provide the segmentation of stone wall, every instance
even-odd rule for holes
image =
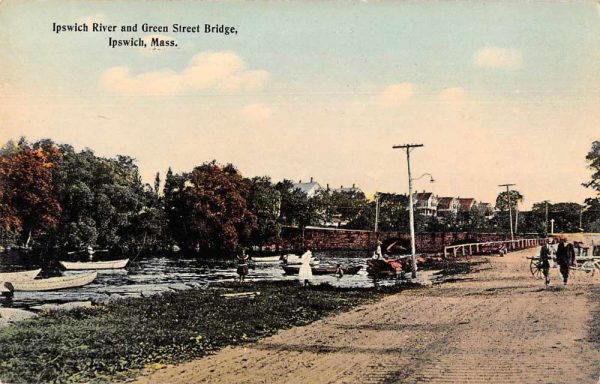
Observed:
[[[319,250],[375,250],[377,238],[373,231],[350,230],[308,227],[304,231],[304,242],[301,229],[291,227],[284,227],[282,231],[282,241],[281,248],[298,250],[302,249]],[[435,233],[417,233],[415,240],[417,252],[435,253],[443,251],[444,246],[464,243],[505,240],[510,239],[506,234],[486,233],[448,232],[444,233],[439,232]],[[393,240],[398,240],[399,244],[410,250],[410,234],[399,232],[379,232],[380,241]]]

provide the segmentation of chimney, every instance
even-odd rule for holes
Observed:
[[[310,183],[314,182],[313,181],[313,177],[311,175],[310,179]]]
[[[353,182],[352,186],[353,190],[355,188],[355,184]]]
[[[330,188],[328,182],[326,185],[326,189],[329,191]]]

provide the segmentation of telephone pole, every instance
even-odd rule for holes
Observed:
[[[394,145],[392,149],[403,149],[406,151],[408,172],[409,190],[409,216],[411,239],[411,244],[412,278],[415,279],[416,277],[417,266],[416,255],[415,234],[414,221],[414,209],[413,202],[412,181],[410,165],[410,153],[413,148],[423,147],[423,144],[405,144],[403,145]]]
[[[509,183],[505,184],[499,185],[499,187],[506,187],[507,194],[508,198],[509,216],[511,240],[514,240],[513,228],[512,219],[512,211],[511,202],[510,191],[510,187],[515,185],[517,184],[512,184]]]

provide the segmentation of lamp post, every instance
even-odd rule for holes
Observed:
[[[410,162],[410,153],[413,148],[423,147],[423,144],[406,144],[402,145],[397,145],[393,146],[393,149],[403,149],[406,151],[407,161],[408,176],[409,192],[409,220],[410,224],[411,244],[411,258],[412,270],[411,277],[415,280],[417,271],[416,250],[415,238],[414,217],[413,195],[412,188],[412,182],[421,178],[426,175],[428,175],[431,177],[431,181],[433,181],[433,177],[429,174],[422,174],[419,178],[413,179],[411,175]]]

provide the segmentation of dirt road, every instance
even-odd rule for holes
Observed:
[[[504,257],[489,257],[489,262],[478,266],[479,271],[465,276],[465,280],[425,289],[404,292],[309,325],[288,330],[245,347],[226,348],[215,355],[185,364],[168,367],[137,379],[140,383],[439,383],[598,383],[600,371],[600,352],[586,338],[588,324],[594,304],[590,302],[589,286],[600,282],[598,278],[591,279],[582,272],[576,273],[571,284],[564,289],[559,284],[558,270],[552,269],[552,288],[544,291],[542,281],[530,277],[527,256],[535,252],[531,250],[512,253]]]

